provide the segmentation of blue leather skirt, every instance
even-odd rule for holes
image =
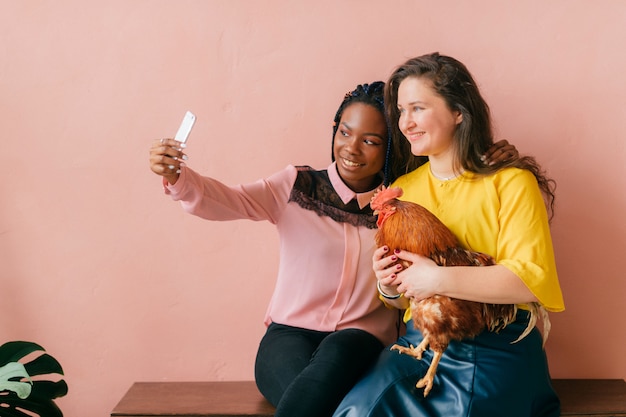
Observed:
[[[425,375],[432,358],[432,350],[425,351],[422,361],[386,348],[374,366],[346,396],[335,412],[336,417],[430,416],[505,417],[560,417],[560,402],[552,387],[545,353],[542,347],[541,334],[536,328],[521,341],[512,344],[523,332],[528,322],[528,312],[519,312],[516,321],[497,334],[485,331],[474,339],[458,342],[452,341],[440,361],[432,390],[427,397],[423,397],[423,390],[415,387],[416,382]],[[410,320],[407,324],[407,334],[399,339],[398,344],[406,346],[419,344],[422,339],[421,333]]]

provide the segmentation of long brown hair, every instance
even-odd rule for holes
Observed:
[[[434,53],[410,59],[396,69],[390,77],[385,89],[385,106],[393,138],[405,138],[398,127],[399,113],[397,106],[399,84],[405,79],[411,77],[429,80],[435,92],[443,98],[451,110],[462,113],[462,120],[455,132],[456,159],[463,169],[477,174],[488,175],[507,167],[515,167],[527,170],[533,173],[544,196],[550,220],[553,216],[556,182],[547,176],[545,172],[532,156],[523,156],[517,159],[509,160],[492,165],[485,164],[480,158],[493,144],[493,133],[489,106],[483,98],[472,76],[464,64],[451,57]],[[409,172],[424,163],[424,157],[410,156],[405,164],[404,169]],[[405,144],[400,151],[411,153],[408,141],[404,140]]]

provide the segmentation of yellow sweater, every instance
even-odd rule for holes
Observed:
[[[482,176],[466,173],[452,180],[442,181],[433,176],[428,162],[416,170],[399,178],[391,185],[401,187],[404,191],[403,200],[415,202],[427,208],[449,227],[465,248],[485,253],[494,257],[497,263],[504,266],[521,278],[526,285],[548,311],[564,311],[564,303],[558,279],[546,208],[534,175],[530,171],[514,168],[507,168],[489,176]]]

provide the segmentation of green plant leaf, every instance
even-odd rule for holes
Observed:
[[[0,396],[0,416],[5,417],[32,417],[33,413],[38,416],[43,417],[63,417],[63,413],[52,400],[33,399],[29,398],[24,400],[19,399],[13,395],[8,397]],[[30,413],[28,414],[20,410],[26,410]]]
[[[42,354],[42,355],[25,364],[26,371],[32,376],[39,375],[54,374],[52,373],[63,375],[63,370],[61,366],[56,359],[51,356],[47,354]]]
[[[41,346],[31,342],[19,341],[4,343],[0,348],[0,417],[30,417],[34,416],[47,417],[63,417],[62,412],[55,403],[53,399],[66,395],[69,388],[63,378],[57,381],[47,380],[55,375],[63,375],[63,370],[58,361],[47,353],[42,353],[27,360],[23,359],[28,355],[35,352],[45,352]],[[22,360],[23,364],[17,361]]]
[[[20,359],[29,354],[38,351],[45,351],[42,347],[37,344],[31,342],[21,341],[11,341],[13,342],[8,342],[0,346],[0,366],[3,366],[10,362],[16,362]]]
[[[52,399],[56,398],[61,397],[67,394],[68,390],[67,383],[63,380],[58,381],[34,381],[33,383],[31,397],[42,398],[48,398]]]
[[[0,391],[8,390],[16,393],[19,398],[24,399],[28,397],[31,393],[32,388],[32,384],[30,381],[30,377],[23,364],[16,362],[10,362],[0,368]],[[28,379],[28,382],[20,382],[20,380],[25,378]],[[12,380],[14,379],[18,379],[18,381]]]

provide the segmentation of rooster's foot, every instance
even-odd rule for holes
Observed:
[[[417,388],[424,388],[423,396],[426,397],[432,389],[434,377],[428,374],[422,378],[417,382],[416,387]]]
[[[391,350],[395,350],[399,352],[401,354],[406,354],[420,360],[422,359],[422,355],[424,351],[424,349],[420,346],[415,347],[411,344],[410,347],[403,346],[396,344],[395,344],[389,349]]]
[[[437,350],[438,351],[434,351],[433,358],[431,364],[428,369],[424,377],[419,380],[416,385],[417,388],[424,388],[424,397],[426,397],[429,393],[433,387],[434,380],[437,368],[442,356],[442,352]]]

